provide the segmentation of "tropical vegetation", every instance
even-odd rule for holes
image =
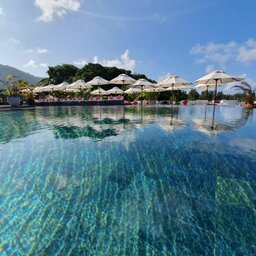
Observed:
[[[255,96],[255,89],[253,89],[251,85],[246,81],[242,81],[240,85],[236,85],[232,87],[243,92],[243,98],[242,98],[245,103],[253,104],[256,99]]]
[[[0,83],[4,84],[6,87],[6,89],[1,92],[0,99],[0,103],[5,103],[6,101],[6,97],[10,96],[14,96],[19,97],[24,101],[29,104],[33,104],[34,102],[34,97],[32,93],[32,89],[31,88],[26,81],[22,80],[15,80],[14,76],[10,75],[9,75],[6,77],[6,81],[0,80]]]
[[[79,68],[71,64],[66,64],[48,67],[48,78],[44,78],[33,86],[44,86],[50,84],[58,84],[65,81],[71,83],[81,79],[87,82],[96,76],[100,76],[105,79],[110,80],[123,73],[128,75],[136,79],[144,78],[154,83],[156,82],[143,74],[134,73],[129,70],[122,69],[115,67],[106,67],[99,64],[89,63],[83,67]],[[199,94],[194,88],[188,93],[185,91],[166,91],[159,93],[147,93],[143,92],[137,94],[125,95],[127,100],[141,100],[145,99],[154,100],[168,100],[172,99],[177,102],[185,99],[194,100],[200,99],[201,100],[213,100],[213,91],[203,91]],[[33,95],[29,91],[21,93],[24,89],[29,89],[28,83],[23,80],[15,80],[13,76],[8,76],[7,80],[1,82],[8,89],[1,92],[0,95],[0,103],[5,101],[4,99],[6,95],[18,95],[22,97],[22,99],[28,102],[33,102]],[[246,100],[255,101],[255,94],[249,84],[244,82],[240,85],[234,86],[235,89],[242,90],[243,93],[238,93],[230,95],[227,95],[222,92],[218,92],[216,96],[217,100],[225,99],[232,100],[240,100],[238,101]],[[68,93],[64,91],[57,92],[53,92],[53,96],[58,98],[77,97],[85,99],[89,98],[90,91],[86,90],[81,90],[76,93]],[[108,85],[101,87],[106,90],[109,89]]]
[[[41,80],[36,86],[44,86],[50,84],[58,84],[65,81],[71,83],[80,79],[82,79],[87,82],[94,78],[96,76],[100,76],[105,79],[110,80],[119,75],[124,73],[136,79],[144,78],[154,83],[156,82],[143,74],[132,73],[130,70],[120,69],[116,67],[106,67],[99,64],[89,63],[83,67],[79,68],[71,64],[66,64],[54,66],[50,66],[47,72],[49,77]],[[173,98],[176,101],[180,101],[185,99],[196,100],[198,99],[211,100],[213,99],[213,91],[204,91],[199,94],[196,90],[192,90],[188,93],[184,91],[167,91],[159,93],[141,93],[126,95],[126,99],[131,101],[136,99],[139,100],[145,99],[154,100],[169,100]],[[231,99],[242,100],[242,95],[238,93],[233,95],[226,95],[222,92],[218,92],[216,99]],[[55,96],[59,98],[65,97],[67,96],[65,92],[55,92]],[[88,95],[88,91],[81,91],[78,96],[84,98]],[[106,90],[110,87],[107,85],[101,87]]]
[[[156,82],[150,79],[143,74],[139,74],[133,73],[130,70],[120,69],[116,67],[106,67],[99,64],[89,63],[84,66],[83,68],[79,68],[71,64],[66,64],[54,66],[49,66],[47,73],[49,77],[41,80],[35,86],[43,86],[51,83],[58,84],[65,81],[71,83],[76,81],[82,79],[87,82],[92,79],[96,76],[100,76],[107,80],[110,80],[123,73],[128,75],[132,77],[137,80],[137,79],[144,78],[152,82]]]

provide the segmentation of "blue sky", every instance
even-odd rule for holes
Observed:
[[[222,69],[228,73],[236,75],[244,75],[252,82],[256,81],[256,30],[255,21],[256,1],[252,0],[241,1],[237,0],[216,0],[212,1],[202,0],[73,0],[28,0],[24,1],[16,0],[1,0],[0,5],[0,63],[9,65],[38,76],[46,76],[47,67],[65,63],[71,63],[81,67],[86,63],[95,62],[110,66],[114,65],[131,70],[138,73],[144,73],[150,78],[158,80],[169,74],[177,74],[188,80],[193,81],[215,69]]]

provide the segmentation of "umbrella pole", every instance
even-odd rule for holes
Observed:
[[[141,88],[141,104],[139,105],[142,105],[142,98],[143,86]]]
[[[174,98],[174,91],[173,88],[174,90],[174,85],[172,83],[172,104],[173,106]]]
[[[123,99],[124,97],[124,80],[122,80],[122,83],[121,88],[123,92]]]
[[[216,104],[215,103],[217,92],[217,83],[218,79],[215,79],[216,83],[215,85],[214,98],[213,102],[214,101],[213,103],[214,105],[213,112],[213,117],[212,122],[211,129],[214,129],[214,125],[215,111]]]

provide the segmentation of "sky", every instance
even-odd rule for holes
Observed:
[[[230,74],[245,76],[248,81],[256,83],[256,31],[255,20],[256,0],[250,0],[243,1],[235,0],[130,0],[0,0],[0,63],[12,66],[37,76],[47,77],[47,67],[67,63],[82,67],[87,63],[99,63],[106,66],[114,66],[131,70],[136,73],[142,73],[158,82],[169,74],[176,74],[190,81],[194,81],[212,70],[220,69]]]

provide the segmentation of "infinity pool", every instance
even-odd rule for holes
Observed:
[[[147,107],[121,106],[95,107],[52,107],[38,108],[34,111],[0,111],[0,255],[172,255],[256,255],[256,110],[247,111],[240,107],[217,106],[214,123],[212,106]]]

